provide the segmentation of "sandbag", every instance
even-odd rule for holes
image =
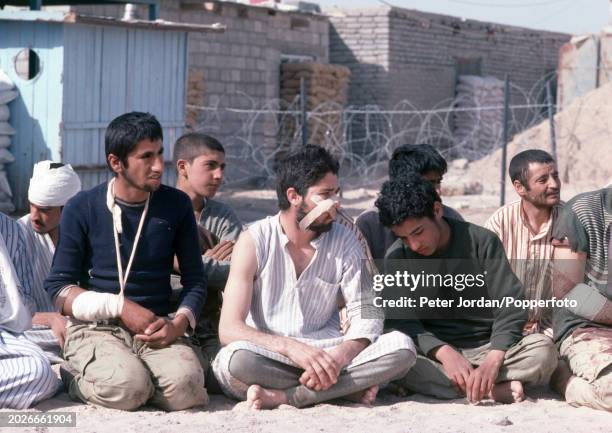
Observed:
[[[14,135],[17,131],[7,122],[0,122],[0,135]]]
[[[1,148],[3,149],[0,149],[0,164],[5,164],[14,162],[15,160],[14,156],[5,148]]]
[[[0,91],[11,90],[15,87],[13,82],[4,71],[0,69]]]
[[[0,135],[0,148],[6,148],[10,147],[11,143],[11,139],[10,136],[2,135]]]
[[[19,94],[17,91],[11,90],[2,90],[4,91],[0,91],[0,104],[7,104],[17,98]]]

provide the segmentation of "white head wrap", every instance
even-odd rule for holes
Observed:
[[[54,162],[47,160],[39,162],[34,165],[33,174],[29,185],[28,198],[31,203],[39,206],[48,207],[55,207],[62,206],[81,189],[81,183],[79,177],[69,164],[64,165],[56,168],[51,168]]]

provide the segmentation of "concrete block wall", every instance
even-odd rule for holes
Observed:
[[[293,12],[283,12],[265,8],[222,2],[208,2],[192,0],[161,0],[160,19],[185,23],[206,24],[220,23],[226,26],[226,32],[221,34],[191,32],[189,36],[189,70],[203,72],[205,85],[204,105],[243,109],[258,108],[270,100],[279,98],[281,55],[308,56],[316,61],[325,63],[329,61],[329,21],[325,16]],[[261,115],[250,124],[253,115],[223,112],[220,117],[210,112],[204,112],[200,117],[199,125],[195,128],[215,135],[227,146],[243,146],[246,138],[253,146],[276,147],[276,115]],[[82,13],[119,17],[123,16],[123,6],[77,6],[72,9]],[[139,16],[146,17],[146,12],[143,8]],[[245,126],[249,126],[250,130],[244,131]]]
[[[560,46],[570,39],[570,35],[488,23],[394,7],[382,6],[377,8],[361,10],[338,10],[327,12],[331,22],[330,37],[330,62],[347,66],[351,69],[352,77],[349,98],[351,104],[361,106],[373,103],[390,110],[400,101],[407,100],[417,108],[427,110],[454,97],[457,78],[457,59],[480,59],[482,75],[491,75],[501,79],[508,73],[513,84],[528,92],[543,76],[557,70]],[[525,104],[524,96],[516,89],[511,96],[511,103]]]

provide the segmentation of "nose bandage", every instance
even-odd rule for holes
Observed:
[[[339,204],[339,201],[333,198],[324,199],[318,195],[313,195],[312,201],[318,205],[314,208],[300,221],[299,226],[300,230],[305,230],[318,218],[322,215],[329,212],[332,217],[335,217],[335,213]]]
[[[76,297],[72,304],[72,315],[77,319],[84,321],[91,321],[109,319],[120,317],[124,302],[124,297],[120,295],[105,293],[101,293],[93,291],[86,291]]]

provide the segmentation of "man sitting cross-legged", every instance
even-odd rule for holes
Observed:
[[[242,225],[236,214],[229,206],[214,198],[224,179],[225,161],[225,150],[219,141],[212,137],[201,133],[193,132],[182,135],[175,144],[173,157],[177,172],[177,188],[187,194],[191,200],[198,229],[199,240],[208,286],[208,296],[200,319],[193,336],[205,356],[206,381],[209,392],[220,392],[208,363],[213,360],[219,350],[218,323],[222,300],[222,295],[229,273],[233,247],[242,230]],[[173,275],[173,286],[176,287],[175,279]]]
[[[0,212],[0,408],[25,409],[36,403],[54,395],[60,383],[41,349],[23,334],[31,327],[31,316],[36,304],[30,290],[32,282],[32,270],[25,251],[25,238],[17,222]]]
[[[485,227],[498,235],[502,243],[513,270],[524,286],[526,298],[537,301],[549,299],[553,296],[551,268],[554,249],[552,232],[557,223],[562,205],[560,198],[561,183],[555,161],[547,152],[537,149],[531,149],[519,153],[512,158],[509,167],[509,174],[520,200],[511,203],[497,210],[485,223]],[[529,311],[529,318],[524,330],[524,335],[539,332],[552,338],[552,308],[536,306]]]
[[[572,405],[588,407],[601,410],[612,411],[612,279],[609,274],[612,266],[612,186],[599,190],[580,194],[569,201],[565,206],[552,236],[559,241],[554,253],[555,263],[553,286],[555,297],[565,297],[575,305],[554,310],[554,336],[560,350],[561,360],[550,384]]]
[[[107,163],[114,176],[110,181],[78,194],[67,203],[62,213],[59,242],[50,274],[44,284],[62,313],[71,316],[63,352],[67,364],[61,372],[72,398],[117,409],[132,410],[148,402],[167,410],[180,410],[207,403],[207,397],[201,365],[189,342],[184,336],[188,327],[194,328],[206,295],[205,278],[197,240],[197,230],[190,201],[184,193],[161,184],[163,169],[162,129],[156,118],[148,113],[131,112],[120,116],[109,123],[105,137]],[[183,288],[175,316],[170,318],[170,276],[175,255],[178,260]]]
[[[335,204],[332,198],[338,191],[338,163],[322,147],[310,145],[295,151],[279,162],[277,176],[278,214],[256,222],[243,232],[234,248],[229,278],[226,286],[219,331],[222,348],[213,363],[214,371],[226,393],[238,399],[245,399],[252,409],[273,408],[285,403],[300,408],[339,397],[349,398],[367,404],[374,402],[379,385],[403,376],[413,364],[415,356],[413,344],[407,336],[397,332],[381,335],[383,321],[380,312],[371,302],[372,281],[366,270],[365,256],[357,238],[349,229],[334,222]],[[339,330],[338,297],[345,302],[351,324],[344,336]]]
[[[30,213],[17,220],[23,230],[25,237],[25,250],[33,271],[32,285],[28,289],[35,304],[34,315],[32,319],[33,329],[26,331],[27,338],[41,347],[52,363],[62,362],[60,351],[64,343],[67,322],[67,318],[57,311],[49,295],[44,288],[44,282],[50,272],[52,261],[59,238],[59,229],[61,213],[63,208],[67,201],[80,191],[81,187],[80,179],[71,166],[46,160],[35,164],[29,186],[28,195]]]
[[[427,310],[421,315],[405,319],[387,320],[386,326],[409,334],[417,343],[419,352],[415,365],[399,383],[408,390],[441,398],[451,399],[466,396],[469,401],[476,402],[488,397],[500,402],[521,401],[524,397],[523,385],[546,385],[557,363],[557,353],[550,339],[542,334],[533,334],[522,338],[522,330],[527,318],[527,311],[514,305],[496,304],[508,297],[519,301],[523,300],[523,289],[520,282],[512,272],[499,239],[491,232],[476,225],[444,217],[441,201],[432,184],[419,176],[410,176],[399,182],[386,182],[376,202],[382,223],[391,229],[399,239],[389,248],[385,260],[403,260],[415,275],[420,273],[418,266],[424,266],[428,275],[443,277],[427,279],[432,283],[422,284],[415,289],[417,294],[448,302],[446,307],[436,311],[436,315]],[[463,300],[481,300],[482,305],[465,309]]]

